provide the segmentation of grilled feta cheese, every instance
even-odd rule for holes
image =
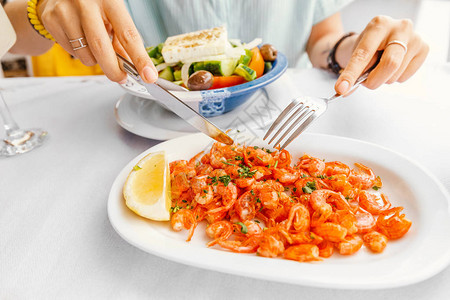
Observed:
[[[226,28],[222,26],[210,29],[204,30],[168,37],[165,42],[161,52],[165,62],[168,63],[185,62],[194,59],[198,57],[219,55],[224,54],[229,44]]]

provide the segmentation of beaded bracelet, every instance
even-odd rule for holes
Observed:
[[[338,75],[341,73],[342,69],[342,68],[337,62],[335,57],[336,51],[338,47],[342,42],[342,41],[351,36],[357,34],[354,32],[350,32],[341,37],[341,39],[337,41],[333,48],[331,50],[327,58],[328,66],[329,70]]]
[[[29,0],[27,3],[27,12],[28,18],[30,23],[36,31],[37,32],[42,36],[50,40],[55,41],[55,40],[51,34],[47,31],[39,19],[37,12],[37,5],[39,0]]]

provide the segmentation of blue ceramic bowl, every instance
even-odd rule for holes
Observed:
[[[280,77],[286,70],[288,65],[286,56],[279,52],[278,51],[277,58],[273,63],[271,70],[262,76],[252,81],[231,87],[211,90],[200,91],[201,99],[198,104],[198,112],[204,116],[207,117],[217,116],[232,110],[246,101],[259,89],[271,83]]]
[[[259,89],[271,83],[280,77],[286,70],[288,65],[286,57],[282,53],[278,52],[277,59],[273,62],[271,70],[259,78],[249,82],[231,87],[211,90],[199,91],[171,91],[171,93],[183,101],[196,111],[206,117],[218,116],[234,109],[246,101]],[[147,89],[130,77],[128,77],[127,83],[121,85],[126,91],[141,98],[157,101],[165,107],[164,102],[157,99],[147,92]]]

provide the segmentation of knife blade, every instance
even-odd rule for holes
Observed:
[[[139,83],[144,86],[151,95],[160,100],[164,101],[165,106],[166,106],[184,120],[200,131],[219,142],[229,145],[233,144],[235,142],[228,135],[207,119],[198,113],[185,103],[159,84],[158,82],[151,84],[145,83],[141,78],[137,70],[133,64],[123,57],[116,53],[119,60],[121,69],[123,70]]]

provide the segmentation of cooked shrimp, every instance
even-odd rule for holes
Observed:
[[[357,235],[348,235],[343,241],[339,242],[336,246],[339,251],[340,254],[345,255],[349,255],[353,254],[359,250],[362,246],[363,244],[363,240]]]
[[[268,234],[263,234],[263,236],[260,242],[260,245],[257,251],[257,252],[260,256],[269,257],[276,257],[282,254],[285,250],[283,242],[276,235]]]
[[[373,187],[376,178],[372,170],[368,167],[364,165],[359,163],[355,163],[356,168],[358,169],[353,169],[350,171],[349,178],[349,182],[353,185],[360,188],[361,189],[367,189]]]
[[[346,176],[348,176],[350,172],[350,168],[345,164],[341,162],[337,161],[332,161],[334,162],[326,162],[324,171],[325,175],[330,176],[338,175],[339,174],[343,174]]]
[[[290,244],[319,244],[323,242],[324,241],[322,237],[312,232],[290,232],[289,236],[291,240]]]
[[[299,203],[291,207],[289,214],[288,221],[286,225],[286,229],[289,230],[293,224],[294,229],[298,231],[306,231],[309,229],[310,225],[310,215],[308,209],[303,205]]]
[[[328,241],[324,240],[326,241],[323,241],[317,245],[319,249],[319,256],[324,258],[328,258],[329,257],[333,254],[334,250],[334,247],[332,243]]]
[[[314,233],[315,233],[320,236],[324,239],[333,242],[339,242],[343,240],[347,234],[347,229],[344,227],[338,224],[332,223],[327,222],[319,225],[317,227],[313,228]]]
[[[303,155],[299,160],[297,166],[302,169],[306,170],[310,175],[315,177],[323,174],[323,173],[325,169],[325,163],[324,161],[317,158],[312,157],[308,155]]]
[[[227,221],[219,221],[209,225],[206,229],[206,233],[210,238],[215,239],[207,244],[208,247],[215,245],[219,240],[226,240],[230,237],[233,232],[233,225],[231,222]]]
[[[182,173],[186,174],[187,178],[189,179],[195,176],[196,175],[195,166],[188,163],[188,161],[184,160],[178,160],[170,163],[169,165],[171,176],[175,176],[180,173]]]
[[[357,233],[358,229],[356,223],[357,225],[357,220],[354,214],[349,210],[338,210],[332,214],[329,219],[332,222],[340,225],[346,228],[347,230],[347,234],[350,235]]]
[[[206,175],[201,175],[203,176],[198,176],[194,177],[191,181],[192,190],[195,195],[194,198],[195,201],[200,204],[206,204],[212,201],[214,196],[212,187],[207,182],[208,176]]]
[[[184,228],[190,232],[186,241],[190,241],[193,235],[195,228],[197,225],[197,223],[194,217],[192,210],[184,209],[180,209],[172,215],[171,222],[172,227],[174,231],[180,231]]]
[[[400,214],[404,207],[395,207],[381,213],[377,220],[376,224],[378,231],[386,236],[390,239],[397,239],[405,235],[409,230],[411,226],[412,222],[406,218],[404,214]]]
[[[298,178],[299,177],[298,173],[294,172],[293,170],[285,169],[275,169],[271,172],[273,172],[273,178],[283,184],[294,184],[295,182]]]
[[[310,200],[311,207],[314,209],[313,220],[313,227],[326,221],[332,212],[332,208],[329,202],[339,209],[351,209],[348,203],[342,195],[338,193],[328,190],[323,189],[321,190],[317,190],[312,192]]]
[[[293,260],[301,262],[313,261],[317,261],[321,260],[319,256],[319,249],[316,245],[306,244],[300,244],[302,245],[297,245],[291,246],[284,251],[284,257],[287,259]]]
[[[381,199],[379,198],[375,195],[368,192],[364,190],[363,190],[358,194],[359,204],[360,206],[371,214],[376,215],[390,208],[391,204],[388,199],[384,194],[381,194]],[[382,206],[379,202],[383,202]]]
[[[371,169],[357,162],[354,170],[340,161],[327,162],[305,154],[299,160],[297,165],[291,166],[292,155],[286,150],[272,152],[263,148],[215,143],[207,154],[199,153],[189,160],[180,160],[170,163],[172,203],[171,227],[177,231],[184,229],[189,230],[187,241],[191,239],[197,224],[203,220],[208,222],[206,233],[210,240],[208,247],[217,245],[226,250],[241,253],[255,253],[267,257],[280,257],[300,261],[312,261],[331,256],[336,248],[343,255],[353,254],[359,250],[364,242],[371,251],[378,253],[384,250],[388,240],[402,237],[411,228],[411,222],[401,213],[402,207],[392,207],[387,197],[383,194],[379,197],[366,190],[374,186],[380,188],[382,184],[380,177],[376,177]]]
[[[234,209],[236,213],[239,217],[241,221],[250,220],[254,218],[256,214],[255,203],[255,202],[251,193],[251,191],[247,191],[238,198],[234,206]]]
[[[374,216],[361,208],[359,208],[355,215],[357,222],[356,220],[356,224],[358,231],[358,233],[365,233],[370,231],[374,228],[376,224],[376,219],[373,217]]]
[[[190,187],[190,183],[185,173],[178,173],[177,175],[173,176],[173,178],[171,181],[171,193],[172,199],[176,200],[176,199],[180,198],[181,194],[188,190]]]
[[[237,241],[219,240],[218,243],[221,247],[238,253],[252,253],[256,252],[259,246],[262,236],[256,235],[252,235],[254,236],[251,236],[247,239],[243,241]]]
[[[271,165],[272,167],[275,163],[275,160],[273,156],[267,152],[260,148],[255,146],[256,147],[246,147],[244,150],[244,160],[247,165],[252,166],[266,166]]]
[[[388,238],[384,235],[378,232],[374,231],[367,233],[363,236],[363,240],[366,246],[372,251],[377,253],[381,253],[385,248],[387,244],[388,240]]]

